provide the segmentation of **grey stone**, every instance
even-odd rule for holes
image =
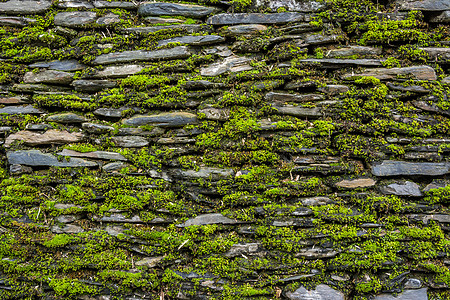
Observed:
[[[381,191],[385,194],[389,194],[403,196],[422,196],[419,185],[415,183],[410,181],[406,181],[406,182],[398,184],[398,183],[389,184],[389,185],[382,187],[381,186]]]
[[[108,66],[103,69],[104,70],[98,71],[90,77],[94,78],[117,78],[126,77],[130,75],[133,75],[143,70],[146,67],[143,65],[121,65],[117,66]]]
[[[116,172],[127,166],[128,166],[128,164],[121,162],[111,162],[113,163],[104,164],[106,165],[102,166],[102,170],[105,172],[111,173],[112,172]]]
[[[204,117],[209,120],[224,121],[228,120],[230,115],[230,109],[224,108],[223,109],[217,108],[206,108],[198,111],[199,114],[204,114]]]
[[[450,223],[450,215],[446,214],[435,214],[431,215],[427,215],[423,216],[422,221],[426,224],[428,224],[430,219],[431,220],[436,221],[440,223]]]
[[[73,12],[58,12],[54,18],[54,24],[59,26],[75,28],[83,27],[89,25],[94,24],[97,19],[97,15],[95,12],[87,11],[77,11]]]
[[[116,146],[121,147],[131,148],[138,147],[143,147],[148,146],[149,142],[146,138],[139,136],[116,136],[111,138],[112,141]]]
[[[250,35],[254,35],[258,34],[263,31],[267,30],[267,26],[259,24],[245,24],[243,25],[239,25],[224,27],[226,28],[222,29],[222,33],[225,35],[231,36]]]
[[[374,164],[372,167],[372,174],[376,176],[380,176],[417,175],[434,176],[443,175],[449,173],[450,165],[449,163],[442,163],[414,162],[410,162],[389,160],[385,160],[378,164]]]
[[[221,83],[215,83],[205,80],[187,80],[183,87],[187,90],[195,90],[210,89],[222,87],[225,85]]]
[[[413,67],[393,68],[385,68],[373,69],[362,73],[356,74],[350,73],[342,75],[344,79],[352,79],[357,78],[361,76],[371,76],[377,78],[381,80],[394,80],[398,78],[402,79],[406,77],[417,80],[438,80],[434,69],[428,66],[411,66]]]
[[[216,25],[226,25],[249,24],[282,24],[292,22],[298,22],[305,21],[305,14],[301,13],[293,12],[284,12],[280,13],[273,13],[269,14],[257,13],[246,13],[224,14],[219,14],[212,16],[207,19],[207,24]]]
[[[158,144],[180,144],[195,143],[196,141],[196,139],[185,137],[169,137],[167,138],[160,138],[155,142]]]
[[[190,124],[197,124],[197,118],[195,114],[184,112],[173,112],[171,113],[163,113],[155,115],[137,115],[128,119],[123,120],[122,123],[129,126],[139,126],[148,124],[161,127],[179,127]]]
[[[323,205],[330,204],[334,203],[334,201],[327,197],[322,197],[318,196],[320,197],[316,197],[306,198],[300,199],[300,201],[303,205],[308,206],[319,206]]]
[[[235,172],[231,169],[224,169],[212,167],[202,167],[197,170],[178,170],[178,172],[176,172],[176,176],[177,175],[184,178],[201,178],[205,179],[208,178],[212,180],[226,179],[234,176]]]
[[[1,126],[0,129],[0,133],[3,133],[8,132],[12,130],[12,127],[8,126]]]
[[[324,100],[324,96],[317,94],[294,94],[282,93],[270,92],[265,95],[265,99],[269,101],[291,102],[300,102],[319,101]]]
[[[350,47],[346,47],[335,49],[330,50],[324,55],[331,58],[338,57],[344,57],[357,55],[361,55],[363,56],[368,55],[372,56],[379,55],[382,53],[382,48],[369,47],[363,46],[348,46]]]
[[[320,10],[326,7],[326,3],[319,1],[315,1],[293,0],[256,0],[254,3],[255,7],[267,9],[268,8],[273,12],[277,11],[281,7],[285,8],[290,11],[309,12],[315,12]]]
[[[53,60],[55,61],[43,62],[39,62],[29,65],[30,68],[47,68],[51,70],[66,71],[70,72],[71,71],[78,71],[83,70],[86,66],[80,63],[76,60],[63,60],[61,61],[57,60]]]
[[[96,159],[108,160],[112,160],[127,161],[127,160],[124,156],[120,154],[115,152],[101,151],[83,152],[79,152],[67,149],[64,149],[60,152],[56,154],[63,156],[78,157]]]
[[[220,224],[235,224],[239,223],[238,221],[230,219],[226,217],[219,213],[213,213],[209,214],[204,214],[188,220],[184,223],[177,225],[177,227],[188,227],[194,225],[199,225]]]
[[[51,231],[54,233],[60,234],[64,233],[69,234],[75,234],[80,233],[85,231],[82,227],[77,225],[71,224],[66,224],[62,227],[60,227],[56,225],[51,227]]]
[[[326,35],[319,33],[310,33],[303,37],[303,39],[298,46],[302,46],[302,44],[309,45],[320,45],[324,44],[340,42],[340,41],[344,41],[344,34],[334,34]]]
[[[31,174],[33,171],[31,167],[29,167],[22,165],[17,164],[13,164],[11,165],[9,170],[11,174],[19,175],[24,174]]]
[[[39,131],[44,131],[49,129],[53,129],[53,127],[51,125],[47,124],[34,124],[28,123],[25,128],[26,130]]]
[[[76,91],[84,92],[93,93],[106,89],[115,87],[118,84],[114,81],[104,80],[76,80],[72,82],[72,84]]]
[[[87,1],[77,0],[58,0],[57,5],[58,8],[78,8],[93,9],[94,7],[91,3]]]
[[[17,0],[13,0],[5,2],[0,2],[0,13],[5,14],[12,14],[14,15],[19,14],[23,15],[36,14],[40,14],[45,12],[51,8],[52,2],[50,1],[35,1],[23,0],[25,1]]]
[[[159,262],[161,262],[164,258],[164,256],[159,256],[155,257],[147,257],[141,260],[135,262],[135,265],[138,266],[144,266],[149,268],[153,268],[157,266]]]
[[[418,49],[425,51],[429,56],[431,58],[435,60],[435,59],[442,60],[450,60],[450,48],[438,47],[419,47]]]
[[[119,135],[132,135],[151,136],[159,136],[165,133],[165,129],[158,127],[154,127],[149,131],[145,131],[141,128],[120,128],[118,132]]]
[[[61,114],[57,114],[49,116],[46,119],[46,121],[52,122],[65,123],[81,123],[86,122],[86,119],[83,117],[79,115],[72,113],[63,113]]]
[[[217,11],[217,8],[212,7],[208,7],[197,5],[176,3],[154,2],[144,2],[139,5],[138,14],[142,16],[181,16],[188,17],[201,18],[206,16],[212,13]]]
[[[310,248],[308,249],[303,249],[296,253],[295,256],[298,257],[302,257],[306,259],[317,259],[332,258],[336,256],[340,253],[332,249],[324,248]]]
[[[45,70],[38,73],[28,72],[25,74],[23,79],[25,83],[39,83],[58,84],[62,85],[63,84],[70,84],[73,80],[74,74],[66,72],[54,70]]]
[[[391,295],[393,294],[388,294],[386,293],[375,296],[374,300],[428,300],[427,289],[428,288],[420,288],[422,289],[410,290],[406,290],[396,296]]]
[[[345,295],[341,292],[337,290],[333,289],[327,285],[320,284],[313,290],[308,290],[302,286],[295,291],[286,293],[287,298],[291,300],[345,300]]]
[[[298,23],[294,25],[289,25],[281,29],[284,32],[288,34],[296,34],[303,33],[312,32],[316,31],[321,30],[321,27],[314,26],[309,23],[310,22],[307,22],[303,23]]]
[[[217,62],[210,65],[201,69],[200,72],[202,76],[208,76],[212,77],[217,76],[223,74],[227,72],[236,72],[247,71],[253,69],[250,65],[250,59],[245,57],[239,57],[234,55],[224,59],[223,61]]]
[[[123,108],[116,108],[118,109],[112,108],[102,108],[96,109],[93,113],[96,115],[109,118],[120,118],[122,117],[124,112],[128,110],[130,108],[126,108],[122,107]]]
[[[91,123],[83,123],[82,126],[83,129],[90,133],[97,134],[102,134],[114,131],[114,127],[106,125]]]
[[[345,66],[364,66],[377,67],[382,65],[380,59],[340,59],[326,58],[322,59],[311,58],[307,59],[303,59],[299,61],[305,64],[323,67],[324,68],[341,68]]]
[[[38,145],[59,144],[63,144],[75,142],[80,142],[84,137],[84,135],[80,133],[70,133],[67,131],[63,131],[52,129],[41,134],[30,131],[20,131],[16,133],[10,135],[6,138],[4,146],[6,147],[10,147],[12,143],[17,141],[21,141],[28,145]]]
[[[189,49],[185,46],[180,46],[172,48],[168,49],[164,49],[152,51],[140,50],[128,51],[105,54],[98,56],[92,61],[92,64],[97,65],[131,62],[134,61],[148,61],[163,60],[187,58],[191,55]]]
[[[144,22],[151,24],[163,24],[180,23],[184,23],[185,21],[186,20],[171,18],[152,17],[147,17],[143,19],[146,21]]]
[[[227,257],[239,257],[244,254],[245,255],[254,255],[259,253],[261,249],[261,244],[257,243],[247,243],[243,244],[235,244],[231,247],[229,251],[224,254]]]
[[[97,8],[101,9],[108,8],[113,8],[130,9],[134,9],[138,7],[137,3],[124,1],[109,1],[97,0],[93,2],[94,7]]]
[[[121,30],[127,33],[139,33],[144,34],[157,32],[162,30],[173,31],[183,31],[187,33],[191,33],[208,32],[212,31],[211,27],[206,25],[186,24],[182,24],[178,25],[165,25],[145,27],[139,27],[125,28]]]
[[[106,26],[122,22],[119,16],[113,13],[110,13],[106,15],[101,17],[100,17],[96,20],[96,24]]]
[[[398,0],[394,3],[398,5],[400,10],[410,10],[433,11],[441,11],[450,10],[450,2],[447,0],[415,0],[417,1],[411,0]]]
[[[326,86],[318,88],[318,91],[328,94],[333,96],[338,95],[342,93],[346,93],[349,89],[349,87],[345,85],[326,85]]]
[[[27,97],[19,96],[16,96],[12,97],[4,97],[6,98],[0,97],[0,104],[5,105],[12,105],[29,103],[30,102],[28,98]]]
[[[425,111],[433,112],[446,115],[450,115],[450,111],[448,110],[444,110],[437,106],[436,104],[432,103],[430,105],[429,101],[418,100],[414,100],[410,103],[412,103],[414,107],[418,108]]]
[[[113,213],[108,216],[99,217],[97,216],[92,217],[95,221],[106,222],[128,223],[146,223],[137,215],[133,216],[129,218],[122,214],[118,213]]]
[[[386,84],[389,89],[397,91],[405,92],[409,92],[422,94],[426,94],[430,92],[430,90],[425,88],[421,86],[414,85],[408,86],[396,85],[392,83],[389,82]]]
[[[199,46],[212,44],[219,43],[225,41],[225,38],[222,37],[217,35],[202,35],[200,36],[188,36],[176,37],[168,39],[158,41],[158,46],[164,46],[170,43],[177,43],[189,45]]]
[[[16,92],[48,92],[52,93],[57,92],[70,92],[71,88],[67,87],[57,86],[52,86],[41,84],[14,84],[12,88],[9,90]]]
[[[360,178],[356,179],[348,180],[343,180],[339,182],[335,183],[337,187],[353,189],[354,188],[365,188],[374,186],[376,183],[376,181],[371,178]]]
[[[8,164],[17,164],[31,166],[44,166],[67,167],[94,167],[99,166],[94,162],[87,161],[79,158],[73,158],[68,161],[65,160],[59,161],[55,155],[43,153],[39,150],[20,150],[16,151],[8,151],[7,154]]]
[[[14,17],[8,16],[10,17],[0,17],[0,25],[3,26],[22,27],[27,26],[36,22],[36,20],[34,19],[22,17]]]
[[[422,287],[422,283],[421,280],[414,278],[409,278],[404,284],[404,288],[407,289],[418,289]]]
[[[56,221],[62,223],[71,223],[80,219],[81,219],[81,216],[77,215],[61,215],[57,217],[56,216]]]
[[[45,112],[41,110],[33,107],[32,105],[26,105],[24,106],[6,106],[2,108],[0,108],[0,114],[6,114],[10,115],[17,114],[42,114]]]
[[[297,106],[289,105],[279,106],[279,104],[275,103],[276,104],[272,104],[272,106],[278,114],[287,115],[298,117],[307,118],[317,118],[323,116],[323,114],[322,110],[318,107],[308,108],[310,107]]]
[[[450,21],[450,10],[446,10],[441,13],[430,18],[429,22],[436,23],[449,23]]]

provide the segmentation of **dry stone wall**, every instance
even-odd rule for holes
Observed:
[[[203,0],[195,3],[86,0],[0,0],[0,299],[291,299],[415,299],[450,299],[450,207],[450,135],[450,0],[275,0]]]

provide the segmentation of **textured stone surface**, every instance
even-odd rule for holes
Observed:
[[[218,43],[225,41],[226,40],[222,37],[217,35],[206,35],[202,36],[185,36],[172,38],[164,40],[160,40],[158,43],[158,46],[164,46],[170,43],[177,43],[197,46],[213,44]]]
[[[0,14],[21,14],[25,15],[30,14],[40,14],[46,12],[50,8],[52,3],[49,1],[30,1],[26,0],[22,1],[18,0],[10,0],[12,1],[0,2]]]
[[[223,74],[227,72],[238,72],[247,71],[253,69],[249,64],[250,58],[234,56],[234,55],[224,59],[223,61],[211,64],[207,67],[202,68],[200,71],[202,76],[209,76],[214,77]]]
[[[343,293],[332,288],[327,285],[320,284],[313,290],[308,290],[302,286],[293,292],[287,292],[286,295],[288,299],[293,300],[306,300],[304,299],[313,300],[345,300],[345,297]]]
[[[382,294],[375,296],[374,300],[408,300],[412,299],[417,300],[428,300],[427,289],[428,288],[421,288],[423,289],[413,290],[406,290],[401,293],[399,293],[396,297],[390,294]]]
[[[111,138],[111,140],[116,146],[121,147],[129,148],[144,147],[148,145],[149,143],[147,139],[143,137],[137,136],[116,136]]]
[[[449,1],[445,0],[410,0],[397,0],[395,3],[399,6],[400,10],[411,10],[434,11],[439,11],[450,10],[450,5]]]
[[[212,214],[206,214],[200,215],[192,219],[187,220],[185,223],[178,225],[180,227],[186,227],[195,225],[199,225],[220,224],[233,224],[240,223],[236,221],[228,218],[218,213],[214,213]]]
[[[95,22],[97,18],[97,14],[95,12],[87,11],[78,11],[74,12],[61,12],[56,15],[54,20],[55,24],[56,25],[75,28],[85,26],[91,24]]]
[[[430,22],[437,23],[449,23],[450,21],[450,9],[445,11],[444,11],[435,16],[433,16],[430,20]]]
[[[54,61],[44,62],[39,62],[29,65],[30,68],[47,68],[52,70],[65,71],[69,72],[74,71],[79,71],[84,69],[85,67],[86,66],[80,63],[76,60],[52,60]]]
[[[46,118],[47,121],[50,122],[69,123],[81,123],[86,122],[86,119],[83,117],[79,115],[72,113],[64,113],[62,114],[58,114],[52,115]]]
[[[73,81],[74,74],[66,72],[54,70],[46,70],[38,73],[28,72],[24,75],[24,82],[27,83],[38,83],[61,84],[69,84]]]
[[[349,79],[356,76],[371,76],[377,78],[381,80],[394,80],[398,77],[405,77],[414,79],[419,80],[436,80],[437,78],[436,74],[433,68],[426,66],[412,66],[414,67],[394,68],[389,69],[387,68],[383,68],[370,70],[362,73],[354,74],[346,74],[342,77],[345,79]]]
[[[0,114],[7,114],[11,115],[16,114],[41,114],[45,113],[41,110],[32,106],[33,105],[26,105],[24,106],[6,106],[2,108],[0,108]]]
[[[144,2],[139,5],[138,14],[142,16],[179,16],[192,17],[199,18],[204,17],[218,10],[213,7],[207,7],[198,5],[186,4],[173,3],[157,2]]]
[[[246,24],[242,25],[238,25],[225,27],[222,32],[226,35],[236,36],[243,35],[255,35],[260,32],[263,31],[267,30],[268,27],[264,25],[258,24]]]
[[[415,183],[410,181],[407,181],[403,183],[393,183],[388,185],[381,188],[381,191],[386,194],[390,194],[402,196],[422,196],[419,185]]]
[[[358,178],[360,179],[344,180],[340,181],[336,183],[336,186],[343,188],[363,188],[375,186],[376,182],[374,179],[370,178]]]
[[[449,172],[450,164],[446,163],[434,163],[422,162],[413,163],[415,162],[395,161],[384,161],[379,164],[374,164],[372,167],[372,174],[376,176],[387,176],[410,175],[419,175],[434,176],[447,174]]]
[[[10,135],[6,138],[4,146],[7,147],[11,146],[12,143],[17,141],[22,142],[29,145],[39,145],[60,144],[64,144],[74,142],[78,142],[82,140],[84,136],[82,133],[70,133],[66,131],[62,131],[54,129],[51,129],[42,134],[29,131],[20,131],[16,133]]]
[[[305,15],[301,13],[291,12],[285,12],[281,13],[264,14],[258,13],[250,13],[222,14],[218,14],[208,18],[207,23],[213,25],[225,25],[248,24],[280,24],[292,22],[297,22],[305,20]]]
[[[7,152],[7,158],[9,164],[16,164],[32,166],[44,166],[67,167],[94,167],[98,165],[96,163],[77,158],[74,158],[69,161],[64,161],[66,160],[59,161],[56,156],[52,155],[53,154],[44,153],[39,150],[19,150],[17,151],[11,151]]]
[[[103,89],[112,88],[116,86],[116,82],[107,80],[74,80],[72,83],[76,91],[87,92],[97,92],[102,90]]]
[[[74,157],[78,157],[94,159],[111,160],[127,161],[127,159],[122,155],[118,153],[105,151],[80,152],[75,151],[67,149],[63,149],[62,151],[57,153],[58,155]]]
[[[315,12],[320,10],[326,7],[326,6],[323,2],[317,1],[290,0],[277,0],[273,1],[265,0],[256,0],[255,5],[257,7],[264,8],[268,8],[274,12],[281,8],[284,8],[290,11],[309,12]]]
[[[123,120],[123,124],[131,126],[138,126],[150,124],[155,126],[166,127],[178,127],[190,124],[194,124],[197,123],[197,118],[194,114],[186,112],[177,112],[175,113],[164,113],[156,115],[136,115],[131,118]]]
[[[34,19],[22,17],[15,17],[9,16],[11,17],[0,17],[0,25],[4,26],[23,27],[36,22],[36,20]]]
[[[324,100],[324,96],[317,94],[307,94],[303,95],[299,94],[292,94],[282,93],[269,92],[264,98],[270,101],[291,102],[304,102],[317,101]]]

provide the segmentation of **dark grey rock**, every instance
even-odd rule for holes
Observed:
[[[186,137],[169,137],[167,138],[160,138],[155,142],[158,144],[180,144],[195,143],[196,141],[195,139]]]
[[[298,22],[305,21],[305,14],[301,13],[293,12],[285,12],[281,13],[264,14],[260,13],[246,13],[224,14],[219,14],[209,17],[206,24],[217,25],[226,25],[249,24],[280,24],[292,22]]]
[[[388,294],[386,293],[375,296],[374,300],[413,300],[411,299],[418,300],[428,300],[427,289],[428,288],[421,288],[423,289],[410,290],[406,290],[396,296],[391,295],[393,294]]]
[[[450,10],[450,2],[447,0],[415,0],[417,1],[411,0],[399,0],[395,1],[395,3],[399,9],[400,10],[404,10],[408,11],[410,10],[433,11],[441,11]]]
[[[22,15],[39,14],[46,12],[51,7],[52,3],[51,1],[35,1],[23,0],[25,1],[17,0],[13,0],[5,2],[0,2],[0,14],[11,14],[15,15],[18,14]]]
[[[128,119],[123,120],[122,123],[129,126],[138,126],[150,124],[155,126],[164,127],[179,127],[190,124],[197,124],[197,118],[195,114],[184,112],[174,112],[172,113],[165,113],[154,115],[137,115]]]
[[[111,163],[105,164],[102,168],[103,171],[108,173],[115,172],[116,172],[129,165],[123,162],[113,162]]]
[[[0,114],[6,114],[10,115],[17,114],[42,114],[45,112],[41,110],[33,107],[32,105],[26,105],[24,106],[6,106],[2,108],[0,108]]]
[[[376,164],[372,166],[372,174],[376,176],[390,176],[407,175],[405,176],[413,175],[417,175],[434,176],[443,175],[449,173],[450,165],[449,163],[445,163],[411,162],[389,160],[385,160],[380,164]]]
[[[43,131],[51,129],[53,129],[53,127],[51,125],[47,124],[34,124],[28,123],[25,128],[26,130],[37,131]]]
[[[431,220],[436,221],[440,223],[450,223],[450,215],[446,214],[434,214],[430,215],[425,215],[422,217],[422,221],[426,224],[428,224],[430,219]]]
[[[230,219],[226,217],[219,213],[214,213],[210,214],[204,214],[188,220],[184,223],[177,225],[177,227],[186,227],[194,225],[199,225],[220,224],[235,224],[239,223],[238,221]]]
[[[54,233],[60,234],[64,233],[69,234],[75,234],[80,233],[85,231],[82,227],[77,225],[71,224],[66,224],[62,227],[60,227],[56,225],[51,227],[51,231]]]
[[[212,32],[211,26],[204,25],[188,24],[182,24],[178,25],[165,25],[146,27],[139,27],[125,28],[121,30],[127,33],[139,33],[143,34],[152,33],[163,30],[171,31],[176,30],[181,30],[186,32],[187,33]]]
[[[61,61],[57,60],[53,60],[55,61],[43,62],[39,62],[29,65],[30,68],[47,68],[52,70],[65,71],[71,72],[72,71],[76,71],[83,70],[86,66],[80,63],[76,60],[63,60]]]
[[[430,18],[429,22],[436,23],[449,23],[450,21],[450,10],[446,10],[441,13]]]
[[[265,99],[269,101],[291,102],[300,102],[319,101],[324,100],[324,99],[323,95],[315,94],[294,94],[282,93],[270,92],[265,95]]]
[[[106,15],[101,17],[100,17],[96,20],[96,24],[104,26],[107,26],[119,23],[121,22],[121,20],[119,16],[113,13],[110,13]]]
[[[165,24],[180,23],[184,23],[185,21],[185,20],[174,18],[170,18],[152,17],[145,17],[144,19],[146,23],[153,24]]]
[[[258,34],[263,31],[267,30],[267,26],[259,24],[245,24],[243,25],[238,25],[225,27],[221,32],[225,35],[230,36],[250,35],[254,35]]]
[[[102,9],[106,8],[110,9],[113,8],[130,9],[134,9],[138,7],[138,4],[133,2],[121,1],[109,1],[97,0],[93,2],[94,7],[97,8]]]
[[[403,196],[413,196],[417,197],[422,196],[419,185],[415,183],[410,181],[407,181],[403,183],[393,183],[386,186],[382,187],[381,188],[382,193]]]
[[[377,67],[382,65],[380,59],[335,59],[329,58],[320,59],[311,58],[307,59],[303,59],[299,61],[305,64],[323,67],[324,68],[341,68],[345,66],[364,66]]]
[[[289,0],[256,0],[253,5],[258,8],[262,8],[266,9],[269,8],[273,12],[277,11],[281,7],[285,8],[290,11],[309,12],[316,12],[326,7],[326,3],[318,1],[311,1],[293,0],[295,1]]]
[[[108,118],[119,118],[123,117],[123,113],[127,111],[130,108],[121,107],[123,108],[116,108],[118,109],[112,108],[102,108],[96,109],[93,113],[96,115]]]
[[[204,35],[200,36],[186,36],[170,38],[170,39],[161,40],[158,42],[158,46],[164,46],[170,43],[177,43],[189,45],[199,46],[212,44],[219,43],[225,41],[225,38],[222,37],[217,35]]]
[[[309,23],[310,22],[307,22],[303,23],[298,23],[294,25],[289,25],[281,29],[284,32],[288,34],[296,34],[303,33],[312,32],[316,31],[321,30],[321,27],[314,26]]]
[[[74,12],[60,12],[55,16],[54,20],[54,24],[59,26],[75,28],[84,27],[93,24],[97,19],[97,15],[95,12],[87,11],[76,11]]]
[[[49,116],[46,119],[46,121],[52,122],[65,123],[81,123],[86,122],[86,119],[83,117],[79,115],[72,113],[63,113],[61,114],[57,114]]]
[[[304,36],[303,41],[300,42],[299,46],[301,46],[301,44],[310,45],[319,45],[333,43],[344,41],[344,33],[340,34],[336,34],[326,35],[319,33],[311,33]]]
[[[317,87],[317,83],[313,81],[300,81],[296,80],[298,81],[292,81],[286,84],[284,88],[284,89],[289,90],[297,90],[301,91],[308,90],[315,90]]]
[[[323,116],[323,114],[322,110],[318,107],[308,108],[310,107],[296,106],[288,105],[282,106],[278,106],[278,104],[273,104],[272,106],[278,114],[287,115],[298,117],[307,118],[317,118]]]
[[[386,84],[389,89],[397,91],[406,92],[410,92],[422,94],[426,94],[430,92],[430,90],[425,88],[421,86],[414,85],[408,86],[396,85],[392,83],[389,82]]]
[[[98,165],[94,162],[92,162],[77,158],[73,158],[68,161],[65,160],[59,161],[55,155],[43,153],[39,150],[20,150],[16,151],[8,151],[7,154],[8,164],[17,164],[31,166],[43,166],[66,167],[94,167]]]
[[[433,68],[428,66],[411,66],[413,67],[393,68],[384,68],[374,69],[361,73],[356,74],[352,73],[344,74],[343,77],[345,79],[352,79],[357,78],[363,76],[371,76],[377,78],[381,80],[396,80],[399,76],[400,80],[406,77],[417,80],[437,80],[436,74]]]
[[[246,57],[240,57],[234,55],[227,57],[223,60],[212,64],[208,66],[201,69],[200,72],[202,76],[209,76],[214,77],[223,74],[227,72],[239,72],[251,70],[254,68],[250,66],[250,59]]]
[[[154,127],[149,131],[145,131],[141,128],[120,128],[118,132],[119,135],[131,135],[150,136],[159,136],[165,133],[165,129],[158,127]]]
[[[76,80],[72,82],[72,84],[76,91],[92,93],[100,91],[104,89],[112,88],[116,86],[118,84],[114,81],[104,80]]]
[[[38,83],[59,84],[61,85],[66,84],[70,84],[73,80],[74,74],[66,72],[54,70],[45,70],[38,73],[28,72],[25,74],[23,79],[25,83]]]
[[[22,27],[27,26],[36,22],[36,20],[34,19],[22,17],[13,17],[9,16],[11,17],[0,17],[0,25],[3,26]]]
[[[114,131],[114,127],[106,125],[91,123],[83,123],[82,126],[82,128],[90,133],[97,134],[102,134]]]
[[[132,148],[139,147],[143,147],[148,146],[149,142],[146,138],[139,136],[116,136],[111,138],[111,140],[116,146],[121,147]]]
[[[144,2],[139,5],[138,14],[142,16],[181,16],[188,17],[201,18],[206,16],[212,13],[217,11],[219,9],[212,7],[208,7],[197,5],[176,3],[154,2]]]
[[[93,65],[98,65],[129,62],[136,61],[148,61],[163,60],[187,58],[191,55],[189,50],[186,46],[180,46],[168,49],[164,49],[152,51],[140,50],[119,52],[99,55],[92,62]]]
[[[108,160],[112,160],[127,161],[127,160],[124,156],[120,154],[115,152],[101,151],[83,152],[79,152],[67,149],[64,149],[60,152],[56,154],[63,156],[78,157],[96,159]]]
[[[286,297],[291,300],[345,300],[345,295],[341,292],[337,290],[333,289],[327,285],[320,284],[313,290],[308,290],[302,286],[295,291],[286,293]]]
[[[199,90],[217,88],[222,87],[225,85],[221,83],[215,83],[205,80],[188,80],[184,85],[183,87],[187,90]]]
[[[357,55],[364,56],[368,55],[373,56],[380,55],[382,52],[382,48],[369,47],[363,46],[348,46],[350,47],[346,47],[335,49],[329,50],[325,55],[327,58],[344,57]]]
[[[72,88],[59,86],[54,85],[52,86],[41,84],[14,84],[12,88],[9,90],[16,92],[52,92],[50,93],[59,92],[70,92]]]

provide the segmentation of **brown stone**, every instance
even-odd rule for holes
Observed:
[[[16,133],[12,134],[6,138],[4,146],[9,148],[13,142],[18,141],[22,141],[26,144],[31,145],[61,144],[77,142],[82,140],[84,136],[82,133],[70,133],[67,131],[62,131],[53,129],[49,130],[42,134],[24,130]]]
[[[357,178],[359,179],[347,180],[343,180],[337,183],[336,184],[337,187],[346,188],[351,188],[349,189],[356,188],[371,187],[375,185],[376,183],[376,181],[371,178]]]

